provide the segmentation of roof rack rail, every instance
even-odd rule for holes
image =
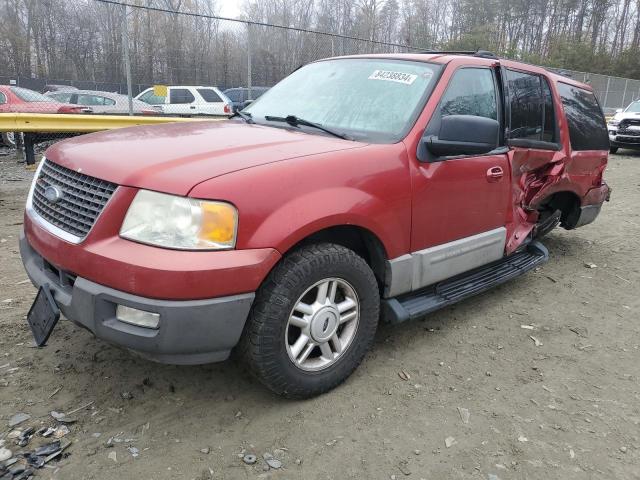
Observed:
[[[420,51],[420,53],[427,54],[457,55],[466,55],[478,57],[483,58],[498,59],[499,57],[493,53],[485,50],[470,51],[460,50],[447,51],[432,50]]]
[[[422,51],[419,53],[428,54],[435,54],[456,55],[473,55],[477,52],[474,51],[456,50],[449,51],[433,50],[424,50],[426,51]]]
[[[474,56],[484,58],[494,59],[498,59],[499,57],[495,54],[492,52],[484,50],[479,50],[475,52]]]

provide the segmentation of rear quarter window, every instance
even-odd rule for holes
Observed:
[[[237,90],[228,90],[223,93],[233,102],[240,102],[241,100],[241,91]]]
[[[569,129],[570,139],[572,149],[577,151],[590,150],[609,150],[609,142],[605,119],[601,109],[594,94],[581,88],[563,83],[557,83]]]

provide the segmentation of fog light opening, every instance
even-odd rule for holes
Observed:
[[[122,305],[118,305],[116,309],[116,317],[119,321],[136,326],[152,329],[159,329],[159,324],[160,314],[145,311]]]

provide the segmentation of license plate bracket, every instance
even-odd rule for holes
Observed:
[[[58,321],[60,316],[60,311],[54,299],[48,284],[44,284],[39,289],[35,299],[27,315],[27,320],[32,331],[36,345],[40,347],[44,346],[52,332]]]

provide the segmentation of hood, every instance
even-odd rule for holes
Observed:
[[[195,185],[209,179],[235,171],[293,158],[361,147],[365,144],[322,135],[318,135],[232,121],[197,121],[191,122],[132,127],[84,135],[55,144],[44,153],[47,158],[65,167],[121,185],[154,190],[185,196]]]
[[[640,120],[640,112],[619,112],[621,113],[617,113],[612,117],[611,121],[621,122],[619,121],[624,120],[631,119]]]

